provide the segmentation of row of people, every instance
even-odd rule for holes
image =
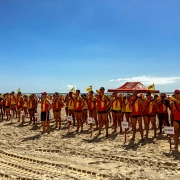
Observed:
[[[104,124],[106,131],[106,136],[108,136],[108,130],[109,122],[108,115],[111,111],[112,114],[114,131],[116,133],[118,124],[120,125],[120,132],[122,132],[121,124],[124,114],[125,114],[127,122],[131,119],[133,133],[132,140],[135,140],[136,129],[136,125],[138,121],[141,137],[143,141],[143,136],[142,119],[144,119],[146,134],[144,135],[148,136],[149,126],[150,121],[154,130],[154,137],[156,137],[156,116],[158,116],[159,122],[160,133],[162,133],[163,120],[165,120],[166,125],[169,126],[168,113],[168,107],[171,111],[171,115],[172,123],[174,118],[175,112],[177,113],[176,103],[177,99],[174,99],[171,101],[165,97],[165,94],[161,94],[161,96],[152,98],[150,92],[146,92],[146,100],[143,96],[138,96],[138,91],[136,90],[134,91],[132,96],[128,95],[127,94],[126,98],[121,95],[119,97],[117,92],[114,92],[110,98],[104,94],[105,89],[102,86],[96,95],[92,90],[86,95],[80,95],[80,90],[76,90],[76,93],[70,92],[64,98],[60,96],[56,92],[53,96],[52,103],[47,97],[47,92],[42,93],[41,108],[41,119],[43,127],[43,134],[47,125],[48,131],[50,134],[49,121],[49,110],[53,109],[54,117],[56,121],[56,127],[61,127],[61,110],[64,105],[65,107],[67,117],[68,116],[73,116],[73,125],[75,125],[75,120],[77,123],[77,131],[78,133],[80,128],[82,133],[83,129],[83,124],[87,119],[89,111],[89,117],[94,118],[96,127],[99,129],[99,136],[101,133],[101,129]],[[3,102],[4,102],[7,119],[8,119],[10,109],[15,111],[15,113],[17,109],[18,121],[20,121],[20,113],[24,107],[27,107],[30,115],[30,123],[35,120],[34,113],[37,112],[37,105],[38,101],[35,95],[31,95],[28,99],[22,96],[20,91],[15,98],[13,91],[11,95],[5,94],[3,99],[0,100],[1,117],[3,113]],[[175,122],[178,120],[176,118]]]

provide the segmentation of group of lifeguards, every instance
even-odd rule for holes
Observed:
[[[30,123],[31,125],[32,121],[37,124],[37,121],[34,116],[35,112],[37,112],[38,99],[36,95],[34,94],[33,94],[28,97],[26,95],[22,95],[21,92],[18,92],[16,96],[14,92],[10,92],[12,93],[7,93],[0,97],[0,116],[2,120],[5,113],[6,115],[6,121],[7,121],[11,120],[12,123],[12,117],[13,119],[16,114],[16,118],[18,118],[18,122],[20,122],[21,118],[22,117],[22,123],[24,123],[24,118],[28,116],[29,113],[30,117]],[[24,112],[24,116],[22,116],[21,115],[22,110]]]
[[[167,98],[163,92],[160,96],[155,95],[153,98],[150,92],[146,92],[146,98],[142,94],[138,97],[138,91],[135,89],[132,95],[129,94],[123,97],[123,94],[118,95],[118,92],[114,92],[110,97],[104,94],[105,88],[101,87],[96,94],[92,91],[87,94],[81,95],[80,90],[76,90],[76,92],[69,92],[65,97],[61,96],[57,93],[53,94],[53,99],[48,98],[46,92],[42,92],[41,107],[41,118],[43,129],[42,133],[45,133],[47,126],[48,133],[50,133],[49,116],[49,112],[52,108],[53,112],[55,121],[55,127],[61,129],[61,109],[65,106],[66,116],[72,116],[73,120],[73,125],[77,127],[76,132],[83,132],[83,124],[87,122],[87,118],[90,117],[94,119],[96,128],[99,130],[98,136],[99,134],[100,136],[102,127],[105,126],[106,134],[106,138],[108,135],[108,128],[111,121],[111,116],[112,114],[114,134],[117,132],[117,127],[120,126],[120,132],[122,132],[121,122],[122,122],[125,116],[126,121],[132,124],[132,136],[131,140],[135,140],[136,128],[137,121],[142,141],[144,136],[143,134],[142,121],[144,118],[145,130],[145,136],[149,137],[148,136],[149,128],[150,121],[154,130],[154,137],[156,137],[156,133],[157,129],[156,124],[156,118],[160,119],[159,120],[159,127],[160,131],[159,134],[161,134],[163,125],[170,126],[169,120],[168,109],[171,111],[170,117],[171,119],[171,126],[174,125],[175,135],[174,134],[175,142],[175,148],[179,147],[178,146],[178,142],[180,126],[180,90],[175,90],[173,98]],[[26,96],[22,96],[19,91],[15,97],[14,92],[10,94],[6,93],[0,100],[0,115],[3,119],[3,110],[6,114],[7,119],[8,121],[12,115],[13,118],[15,113],[18,118],[18,122],[20,122],[20,114],[23,109],[26,116],[29,111],[30,119],[30,125],[33,120],[35,125],[36,122],[34,115],[37,111],[37,107],[38,101],[37,96],[33,94],[28,97]],[[14,113],[10,116],[10,110]],[[24,118],[22,118],[22,123],[24,122]]]

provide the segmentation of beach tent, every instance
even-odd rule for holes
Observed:
[[[108,89],[108,92],[116,92],[114,91],[125,93],[131,93],[135,90],[138,90],[138,92],[143,93],[150,92],[155,93],[159,93],[159,90],[150,90],[146,87],[140,82],[126,82],[125,84],[118,88],[114,89]]]

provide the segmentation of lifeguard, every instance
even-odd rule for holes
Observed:
[[[50,133],[50,129],[49,114],[49,110],[51,109],[51,105],[47,97],[47,93],[45,92],[40,93],[42,94],[41,109],[41,118],[43,129],[42,134],[45,133],[46,127],[47,125],[48,134]]]
[[[88,103],[89,117],[94,118],[96,126],[97,130],[98,128],[97,113],[97,98],[93,96],[94,92],[92,91],[90,91],[88,95]]]
[[[136,125],[138,121],[139,127],[139,128],[141,136],[141,140],[143,140],[143,136],[142,121],[142,109],[143,105],[142,101],[138,96],[138,92],[139,91],[135,90],[133,91],[133,95],[130,100],[132,109],[132,125],[133,135],[131,139],[131,140],[135,140],[136,129]]]
[[[14,113],[16,113],[16,119],[17,117],[16,103],[16,99],[14,91],[11,92],[11,98],[10,96],[11,102],[11,109],[13,112],[13,116],[14,118]]]
[[[148,137],[149,127],[149,126],[150,121],[152,125],[154,130],[154,137],[156,137],[156,114],[158,109],[158,105],[156,101],[155,100],[151,98],[151,93],[149,92],[146,93],[146,96],[147,100],[146,98],[143,111],[144,117],[144,121],[145,123],[146,135],[144,136]]]
[[[68,114],[70,116],[72,116],[73,120],[73,124],[75,127],[75,122],[74,107],[74,100],[73,93],[72,92],[68,92],[70,93],[66,96],[65,103],[67,104]]]
[[[107,112],[107,108],[109,101],[109,100],[105,94],[104,95],[105,88],[103,87],[101,87],[99,93],[99,95],[97,95],[97,101],[98,115],[99,127],[99,131],[98,135],[102,134],[101,133],[102,124],[105,124],[106,132],[106,137],[108,137],[108,125]]]
[[[9,93],[6,93],[5,96],[5,109],[7,120],[7,121],[10,120],[10,107],[11,103]]]
[[[18,92],[16,100],[17,112],[18,117],[18,121],[16,122],[20,122],[21,114],[22,109],[23,111],[23,105],[24,103],[23,98],[21,94],[21,92]],[[23,118],[22,120],[22,124],[24,122]]]
[[[126,98],[123,105],[124,105],[125,113],[126,121],[129,122],[129,125],[132,121],[132,110],[130,98],[131,98],[130,94],[127,94]]]
[[[0,96],[0,117],[2,121],[3,119],[3,100]]]
[[[174,91],[175,97],[177,101],[174,101],[174,107],[175,105],[174,110],[174,137],[175,147],[174,147],[177,151],[178,149],[179,134],[180,130],[180,90],[176,90]]]
[[[80,97],[80,90],[76,90],[75,98],[74,99],[74,103],[75,117],[77,121],[77,128],[76,132],[79,132],[79,127],[81,126],[81,130],[80,132],[83,132],[83,126],[82,113],[82,109],[84,105],[84,103],[82,97]]]
[[[28,107],[28,111],[30,116],[30,120],[29,124],[33,123],[32,122],[32,119],[34,123],[32,124],[35,124],[35,115],[34,117],[35,114],[36,102],[34,98],[34,95],[33,94],[29,96],[28,105],[27,103]],[[37,121],[36,124],[37,126]]]
[[[163,93],[162,92],[158,101],[158,114],[159,124],[160,132],[157,134],[162,134],[162,126],[165,119],[165,122],[168,127],[169,125],[170,127],[168,113],[168,108],[170,108],[170,104],[169,100],[166,99],[166,94]]]
[[[120,127],[120,132],[122,132],[121,121],[122,112],[121,114],[122,106],[122,102],[121,97],[119,97],[117,96],[117,92],[115,92],[112,94],[111,105],[112,113],[113,121],[114,129],[114,133],[115,133],[117,129],[117,126],[119,123]]]
[[[55,128],[58,128],[58,124],[59,126],[59,130],[61,127],[61,109],[63,106],[64,105],[61,98],[59,96],[58,92],[55,92],[54,96],[55,95],[53,99],[53,104],[54,118],[55,118],[56,124]]]
[[[87,114],[88,108],[88,101],[87,96],[88,95],[84,94],[82,96],[84,103],[84,105],[82,109],[82,118],[83,124],[85,121],[87,125],[87,118],[88,114],[87,116],[88,112]]]

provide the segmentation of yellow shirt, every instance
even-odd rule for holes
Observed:
[[[117,111],[121,110],[121,105],[120,100],[114,97],[112,103],[112,110],[116,110]]]

